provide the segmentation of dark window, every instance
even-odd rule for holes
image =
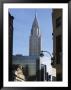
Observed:
[[[61,17],[61,16],[57,18],[56,21],[56,28],[60,26],[61,26],[62,23],[60,22],[62,22]]]
[[[62,81],[62,74],[57,74],[57,81]]]
[[[60,64],[60,60],[61,56],[60,58],[60,52],[62,52],[62,44],[61,35],[60,35],[56,37],[56,61],[57,59],[56,63],[59,64]]]
[[[48,75],[48,81],[51,81],[51,75]]]
[[[58,53],[56,53],[56,64],[60,64],[61,63],[60,54]]]
[[[62,39],[61,35],[60,35],[56,37],[56,53],[63,51],[62,50],[62,40],[60,39]]]
[[[56,81],[56,77],[54,76],[52,76],[52,81]]]

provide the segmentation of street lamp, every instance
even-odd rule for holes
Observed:
[[[56,58],[52,57],[52,56],[50,52],[48,51],[42,51],[41,50],[40,55],[42,58],[44,56],[43,52],[45,52],[49,54],[51,58],[51,65],[55,64],[54,63],[54,59]],[[48,76],[49,76],[49,75],[48,74]]]
[[[40,52],[40,57],[43,57],[44,55],[43,52],[45,52],[50,55],[51,58],[53,57],[51,55],[49,51],[42,51]],[[48,81],[48,77],[50,76],[48,74],[45,74],[45,80],[47,80]],[[41,74],[41,77],[43,78]],[[47,72],[46,72],[47,73]],[[47,76],[48,75],[48,76]],[[46,78],[47,77],[47,78]]]
[[[44,56],[43,52],[47,52],[50,56],[51,57],[52,57],[49,51],[41,51],[40,56]]]
[[[44,56],[43,52],[45,52],[49,54],[51,58],[51,65],[53,65],[55,57],[52,57],[51,53],[48,51],[43,51],[43,49],[40,53],[40,56],[43,57]]]

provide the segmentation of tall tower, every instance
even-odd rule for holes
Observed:
[[[41,45],[41,38],[39,28],[37,18],[35,13],[35,16],[32,26],[30,38],[29,43],[29,55],[32,56],[39,56],[40,55]]]

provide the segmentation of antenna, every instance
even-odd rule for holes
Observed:
[[[35,11],[35,18],[37,16],[36,13],[36,8]]]

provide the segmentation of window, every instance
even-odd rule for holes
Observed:
[[[60,56],[59,53],[56,53],[56,64],[61,64]]]
[[[62,81],[62,75],[63,74],[59,73],[57,75],[57,81]]]
[[[60,26],[61,26],[62,22],[61,24],[62,21],[61,16],[57,18],[56,21],[56,28]]]
[[[52,76],[52,81],[56,81],[56,77],[54,76]]]
[[[60,35],[56,37],[56,52],[61,52],[62,50],[62,36]]]
[[[59,64],[61,64],[61,59],[60,52],[62,52],[62,42],[61,37],[62,39],[61,35],[60,35],[56,37],[56,61],[57,59],[56,63]]]

